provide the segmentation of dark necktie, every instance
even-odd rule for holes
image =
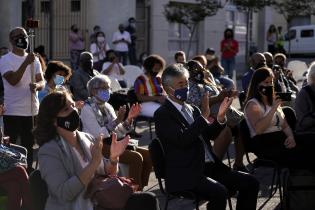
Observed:
[[[181,110],[187,122],[191,125],[194,121],[192,114],[187,104],[185,104],[183,105]],[[203,144],[205,152],[205,162],[214,162],[214,159],[210,151],[209,151],[205,141],[203,137],[202,136],[201,134],[199,137],[201,140]]]

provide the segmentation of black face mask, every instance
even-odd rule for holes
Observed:
[[[273,102],[274,88],[272,85],[266,86],[261,85],[260,87],[259,85],[259,92],[267,97],[267,102],[268,100],[269,105],[272,105]]]
[[[113,55],[113,57],[109,57],[109,61],[112,62],[116,59],[115,58]]]
[[[194,76],[193,77],[197,83],[198,82],[199,84],[203,83],[204,79],[204,75],[203,72],[196,72]]]
[[[267,64],[267,66],[271,69],[273,69],[273,64],[271,63],[272,64]]]
[[[21,49],[25,49],[24,50],[28,48],[28,39],[23,37],[22,39],[22,37],[15,40],[15,46]]]
[[[78,29],[76,28],[72,30],[74,31],[73,32],[77,33],[78,31]]]
[[[79,126],[80,122],[80,118],[78,112],[75,110],[73,110],[68,116],[64,117],[57,117],[57,126],[58,126],[65,129],[69,131],[75,131]]]
[[[255,66],[255,70],[256,70],[262,67],[265,67],[267,65],[264,63],[259,63]]]
[[[150,72],[151,76],[156,77],[158,74],[158,72],[151,72],[151,74]]]
[[[93,62],[89,61],[85,61],[87,62],[82,62],[81,65],[82,70],[87,71],[85,72],[90,71],[93,69]]]

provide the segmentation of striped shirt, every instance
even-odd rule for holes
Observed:
[[[162,95],[163,91],[161,81],[162,80],[158,77],[146,76],[148,75],[142,74],[144,75],[140,75],[136,80],[134,84],[135,93],[148,96],[155,96]]]

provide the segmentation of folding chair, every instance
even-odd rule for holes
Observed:
[[[156,178],[157,178],[160,190],[165,197],[166,201],[165,205],[164,210],[167,210],[168,204],[170,200],[177,198],[183,198],[193,200],[196,205],[196,210],[199,210],[199,201],[197,195],[194,193],[190,191],[184,191],[180,192],[172,193],[167,192],[166,188],[164,187],[163,182],[165,178],[165,152],[162,144],[159,139],[153,139],[149,146],[149,150],[151,157],[153,165]]]
[[[45,208],[46,201],[48,197],[48,190],[46,182],[41,178],[41,175],[39,170],[36,170],[31,173],[29,178],[31,195],[32,199],[32,202],[34,210],[44,210]]]
[[[240,123],[241,135],[244,145],[245,153],[248,163],[252,165],[253,169],[251,173],[257,168],[261,167],[265,167],[272,168],[273,172],[269,197],[258,209],[262,209],[267,202],[274,196],[279,188],[280,204],[281,206],[283,202],[283,195],[281,177],[281,173],[284,168],[280,166],[275,162],[271,160],[259,158],[256,158],[253,163],[249,158],[248,152],[249,153],[255,153],[255,151],[252,146],[251,144],[252,138],[251,140],[249,129],[247,123],[245,119],[243,119]],[[277,179],[275,183],[275,179],[277,175]]]
[[[182,198],[186,199],[193,200],[196,208],[196,210],[199,210],[199,201],[200,201],[198,197],[194,192],[190,191],[183,191],[172,193],[168,192],[166,188],[164,187],[163,182],[163,180],[165,184],[165,151],[162,144],[159,139],[155,138],[156,139],[153,139],[149,146],[149,150],[151,157],[153,165],[156,178],[157,178],[160,190],[165,197],[166,199],[166,203],[164,209],[165,210],[167,210],[168,204],[170,200],[177,198]],[[230,197],[229,196],[228,203],[230,210],[233,210],[232,205]]]
[[[138,123],[139,122],[144,121],[148,123],[149,125],[150,139],[152,139],[153,134],[152,130],[152,126],[154,123],[154,118],[152,117],[142,116],[140,115],[134,119],[133,126],[134,124],[134,132]],[[130,88],[127,94],[130,105],[131,105],[135,103],[139,102],[135,93],[135,92],[133,88]]]

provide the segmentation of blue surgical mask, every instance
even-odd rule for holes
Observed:
[[[64,82],[64,77],[59,75],[56,75],[54,78],[54,82],[56,86],[59,86],[63,84]]]
[[[107,88],[107,90],[102,89],[98,91],[97,96],[98,99],[104,102],[107,102],[110,98],[110,92]]]
[[[174,91],[174,96],[179,100],[184,102],[185,101],[187,100],[189,92],[189,88],[187,87],[183,88],[177,89]]]

